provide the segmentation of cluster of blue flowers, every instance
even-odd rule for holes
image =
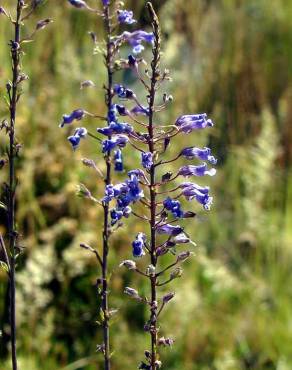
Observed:
[[[144,191],[140,188],[139,183],[140,172],[135,170],[128,172],[129,179],[122,183],[115,185],[107,185],[105,189],[105,195],[102,201],[109,204],[112,200],[116,200],[116,206],[111,211],[111,223],[113,227],[116,223],[124,217],[128,218],[132,211],[130,205],[138,201],[144,197]]]

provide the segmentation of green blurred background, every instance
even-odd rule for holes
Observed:
[[[165,370],[191,370],[292,369],[292,174],[291,170],[292,146],[292,0],[166,0],[153,2],[159,14],[163,31],[164,64],[171,70],[173,81],[166,89],[175,99],[169,110],[161,115],[162,124],[172,123],[179,114],[206,111],[217,124],[212,130],[188,136],[185,143],[196,145],[210,145],[219,160],[217,177],[208,180],[216,201],[211,212],[203,212],[194,203],[192,207],[199,215],[185,226],[197,244],[193,261],[185,263],[185,275],[171,286],[177,293],[175,300],[168,306],[161,320],[161,334],[176,337],[175,347],[161,351]],[[19,262],[17,284],[18,345],[21,370],[69,370],[102,368],[100,355],[95,353],[96,344],[101,342],[100,329],[95,322],[98,318],[98,301],[95,285],[99,270],[93,257],[77,246],[81,241],[100,247],[101,212],[92,204],[75,196],[76,185],[81,182],[86,184],[96,196],[101,196],[103,185],[90,170],[81,166],[81,157],[91,157],[103,166],[100,154],[94,143],[86,142],[74,154],[66,140],[71,128],[61,130],[57,127],[62,114],[79,107],[99,113],[104,113],[102,86],[105,78],[101,55],[92,53],[92,44],[87,32],[95,30],[101,39],[102,25],[90,14],[70,8],[66,1],[49,0],[24,27],[28,34],[38,19],[52,16],[54,23],[38,35],[36,42],[27,45],[22,67],[30,76],[19,110],[18,136],[24,147],[19,164],[18,224],[23,236],[24,253]],[[117,267],[120,261],[131,256],[131,241],[140,229],[133,216],[113,237],[110,261],[113,272],[111,282],[111,307],[119,308],[119,313],[112,327],[113,369],[135,369],[149,343],[142,329],[147,316],[146,308],[122,295],[123,286],[129,285],[147,293],[148,286],[140,278]],[[4,272],[0,272],[0,312],[2,336],[0,340],[0,369],[8,369],[7,279]],[[8,41],[12,36],[10,26],[5,18],[0,18],[0,83],[2,96],[10,69]],[[148,23],[143,0],[135,0],[127,2],[144,28]],[[136,167],[140,158],[128,149],[126,169]],[[98,84],[96,89],[80,90],[79,83],[90,78]],[[126,72],[116,77],[135,89],[136,81]],[[170,148],[170,157],[182,147],[181,139],[177,139]],[[0,143],[2,155],[6,140],[1,131]],[[89,119],[86,124],[94,130],[98,122]],[[0,117],[8,115],[2,102]],[[4,215],[0,214],[2,225],[0,230],[5,231]],[[11,6],[12,0],[1,1],[2,6]],[[144,55],[146,59],[151,56],[149,50]],[[1,169],[1,181],[6,177]]]

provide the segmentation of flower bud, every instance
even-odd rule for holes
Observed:
[[[187,260],[192,254],[190,251],[184,251],[180,253],[179,253],[177,258],[177,262],[183,262]]]
[[[81,184],[77,186],[77,190],[76,193],[78,197],[91,199],[92,197],[91,193],[86,187],[84,184]]]
[[[36,31],[44,29],[46,26],[52,22],[54,21],[50,18],[46,18],[48,19],[41,20],[37,22],[36,27]]]
[[[167,346],[171,347],[174,343],[174,339],[170,338],[161,337],[160,339],[159,337],[158,344],[158,345]]]
[[[80,83],[80,89],[88,88],[90,87],[94,87],[96,86],[94,82],[90,80],[86,80]]]
[[[169,293],[164,296],[163,297],[163,303],[165,304],[167,303],[174,298],[175,294],[174,292],[171,292]]]
[[[151,263],[147,268],[146,272],[147,274],[147,275],[151,276],[155,275],[156,270],[155,265],[154,267]]]
[[[151,359],[151,352],[147,350],[146,349],[144,353],[147,360]]]
[[[125,287],[124,292],[126,294],[130,296],[131,298],[141,300],[141,296],[140,298],[138,291],[134,289],[129,287]]]
[[[130,270],[135,270],[136,268],[136,263],[134,261],[130,260],[125,260],[118,266],[121,267],[123,266]]]
[[[160,247],[158,247],[156,251],[156,255],[159,256],[165,255],[168,251],[168,249],[164,246]]]
[[[170,275],[170,279],[173,280],[177,278],[180,278],[181,277],[183,272],[182,268],[178,267],[176,268],[172,271]]]
[[[156,369],[160,369],[162,366],[162,362],[158,360],[157,361],[156,359],[155,364]]]

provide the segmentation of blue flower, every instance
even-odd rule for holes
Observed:
[[[118,17],[118,22],[122,24],[132,24],[137,22],[135,21],[137,20],[133,19],[133,11],[123,10],[119,10],[117,11]]]
[[[80,9],[83,8],[88,8],[88,6],[85,1],[81,0],[68,0],[72,6],[73,6]]]
[[[173,236],[176,236],[182,233],[183,231],[183,229],[179,226],[175,226],[168,224],[160,226],[157,227],[157,233],[160,234],[165,234]]]
[[[137,60],[134,56],[130,55],[128,57],[128,64],[131,68],[132,67],[136,68],[137,66]]]
[[[208,186],[203,187],[195,183],[189,182],[184,182],[179,186],[181,189],[185,189],[188,188],[192,190],[193,189],[198,191],[204,194],[208,194],[210,189]]]
[[[128,116],[130,112],[129,112],[125,106],[121,105],[118,105],[117,103],[116,108],[116,109],[119,115],[122,116]]]
[[[114,186],[111,184],[107,185],[105,189],[105,195],[103,199],[102,200],[103,202],[108,203],[115,198],[119,197],[122,194],[126,194],[128,191],[128,187],[126,183],[121,183]]]
[[[149,108],[141,106],[135,106],[135,107],[131,109],[131,113],[135,115],[140,115],[149,116]]]
[[[79,121],[80,120],[86,115],[85,111],[81,109],[76,109],[78,110],[74,110],[72,113],[68,114],[64,114],[63,116],[63,120],[59,126],[59,127],[63,128],[65,124],[70,124],[75,120]]]
[[[133,128],[130,124],[126,123],[121,123],[112,121],[109,125],[103,128],[98,128],[97,131],[102,134],[106,136],[110,136],[114,134],[130,134],[133,130]]]
[[[174,200],[169,197],[165,200],[164,200],[163,204],[166,210],[170,211],[173,215],[173,216],[177,218],[181,218],[184,216],[184,212],[181,209],[181,205],[179,201],[178,200]]]
[[[204,114],[189,115],[185,115],[178,117],[175,123],[176,126],[179,127],[179,130],[187,134],[191,133],[194,130],[203,129],[207,127],[211,127],[214,125],[211,119],[207,119],[207,114],[203,113]]]
[[[178,175],[181,175],[185,177],[194,176],[202,176],[206,175],[213,176],[216,174],[216,169],[212,168],[209,171],[206,163],[203,164],[198,166],[191,165],[187,165],[180,168],[178,172]]]
[[[110,0],[102,0],[103,5],[106,6],[110,5]]]
[[[114,138],[103,140],[102,143],[102,152],[104,153],[109,152],[118,146],[121,147],[125,147],[129,139],[128,138],[126,135],[117,135],[113,137]]]
[[[118,221],[122,219],[123,215],[123,211],[114,209],[110,211],[111,219],[111,225],[115,225]]]
[[[189,200],[196,199],[199,203],[203,205],[204,209],[209,210],[211,205],[213,201],[213,197],[209,196],[209,188],[206,187],[204,188],[191,183],[191,184],[192,185],[183,187],[182,193],[188,201]]]
[[[131,90],[120,84],[115,84],[114,87],[114,92],[119,98],[126,99],[131,99],[135,98],[135,95],[132,90]]]
[[[68,138],[68,141],[71,143],[73,150],[76,150],[78,147],[80,143],[80,137],[72,135],[73,136],[69,136]]]
[[[206,160],[210,162],[211,164],[215,164],[218,162],[217,161],[214,156],[211,155],[211,149],[206,147],[202,149],[194,147],[189,147],[182,150],[181,155],[185,157],[187,159],[192,159],[197,158],[202,160]]]
[[[129,180],[127,180],[127,184],[129,188],[129,195],[130,195],[133,202],[134,202],[144,197],[144,194],[142,189],[140,189],[139,185],[139,181],[137,176],[133,174],[134,175],[131,175]]]
[[[109,110],[108,113],[108,118],[107,116],[108,122],[108,123],[115,122],[117,121],[116,112],[116,106],[113,104]]]
[[[146,169],[150,170],[153,165],[153,156],[151,152],[144,152],[141,154],[142,160],[142,166]]]
[[[132,244],[133,250],[133,256],[137,258],[139,258],[146,254],[145,253],[144,248],[146,240],[146,237],[144,233],[138,233],[135,240],[134,240]]]
[[[73,148],[73,150],[76,150],[78,147],[80,143],[81,138],[85,138],[87,134],[87,129],[83,127],[82,127],[75,129],[74,135],[68,137],[68,140],[71,144]]]
[[[144,31],[140,30],[138,30],[131,33],[126,31],[121,34],[118,38],[117,40],[118,42],[122,41],[127,42],[130,44],[133,49],[133,53],[135,54],[139,54],[140,52],[144,50],[144,46],[141,44],[144,42],[149,43],[153,43],[154,39],[154,34],[152,33],[148,33]]]
[[[122,172],[124,168],[123,167],[123,162],[122,153],[120,149],[119,149],[114,152],[114,161],[115,167],[114,167],[116,172]]]

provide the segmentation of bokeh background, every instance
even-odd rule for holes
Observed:
[[[181,113],[207,112],[217,124],[213,129],[188,136],[184,143],[178,138],[169,149],[170,157],[186,143],[194,145],[210,145],[219,160],[217,177],[208,180],[215,199],[213,210],[206,214],[193,203],[192,210],[198,211],[198,217],[184,225],[197,244],[194,258],[184,266],[184,276],[172,284],[178,294],[162,316],[161,333],[176,338],[175,347],[161,351],[166,370],[216,370],[267,369],[288,370],[292,368],[292,177],[291,168],[292,146],[292,0],[162,0],[153,2],[159,14],[163,31],[164,65],[171,70],[173,81],[164,90],[174,95],[175,101],[161,117],[161,123],[172,123]],[[95,284],[99,269],[94,258],[78,247],[81,241],[100,247],[101,213],[95,205],[76,196],[76,184],[83,183],[97,196],[101,196],[103,185],[90,170],[82,166],[80,158],[91,157],[103,166],[101,156],[95,144],[87,140],[74,154],[66,140],[71,128],[60,130],[58,126],[62,114],[79,107],[100,113],[104,112],[102,87],[105,77],[101,55],[93,55],[88,31],[96,31],[102,38],[102,26],[92,15],[70,8],[65,0],[49,0],[25,26],[25,33],[29,33],[40,18],[53,17],[54,23],[38,35],[36,42],[26,45],[23,67],[31,78],[25,86],[18,121],[18,137],[24,146],[18,166],[20,184],[18,198],[18,222],[23,238],[24,252],[19,262],[17,277],[17,311],[20,370],[49,370],[102,369],[100,356],[95,353],[96,344],[101,342],[98,320],[98,301]],[[138,277],[117,267],[121,260],[131,256],[131,240],[141,228],[134,218],[130,218],[123,229],[113,235],[110,264],[113,271],[111,285],[111,306],[120,310],[112,326],[114,355],[113,369],[135,369],[149,345],[147,336],[142,330],[147,314],[145,308],[123,296],[122,291],[125,285],[130,285],[147,294],[147,284]],[[8,361],[7,280],[5,273],[0,272],[0,318],[1,323],[0,354],[0,369],[11,369]],[[8,41],[12,36],[11,28],[5,18],[0,18],[0,76],[1,96],[10,72]],[[148,23],[143,0],[127,1],[142,26],[146,28]],[[116,78],[134,88],[138,86],[131,74],[118,74]],[[132,168],[138,164],[138,155],[129,150],[125,167]],[[80,90],[79,83],[87,78],[96,82],[96,89]],[[1,156],[5,146],[5,136],[0,132]],[[0,117],[4,119],[7,114],[2,100]],[[98,123],[89,119],[86,124],[94,130]],[[5,232],[5,217],[1,212],[1,231]],[[13,1],[3,0],[0,5],[9,7]],[[0,170],[1,182],[5,179],[5,170]],[[149,49],[144,55],[146,59],[150,57]]]

